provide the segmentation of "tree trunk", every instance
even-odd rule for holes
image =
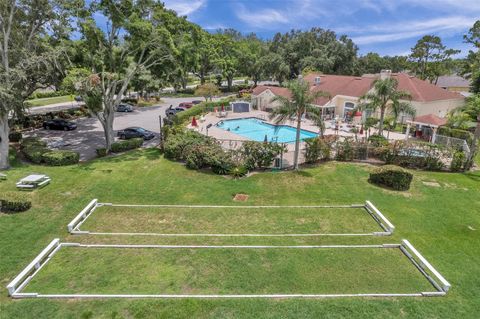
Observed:
[[[380,115],[380,119],[378,133],[381,136],[383,136],[383,128],[385,112],[385,108],[381,108]]]
[[[181,85],[183,90],[186,90],[187,88],[188,81],[186,77],[182,77],[181,81]]]
[[[9,133],[8,116],[8,112],[4,112],[6,113],[0,117],[0,170],[8,169],[9,167]]]
[[[105,147],[108,153],[111,151],[111,146],[114,141],[113,127],[114,117],[114,113],[110,111],[109,107],[105,107],[104,112],[100,115],[98,116],[99,120],[101,123],[104,130],[105,142]]]
[[[296,137],[295,141],[294,160],[294,169],[297,170],[299,169],[298,159],[299,155],[300,134],[301,130],[301,114],[297,114],[297,120]]]
[[[227,77],[227,90],[230,92],[232,88],[233,78],[234,77]]]
[[[465,165],[465,170],[468,170],[473,166],[475,159],[477,151],[477,146],[480,139],[480,115],[478,116],[477,117],[477,125],[474,133],[474,137],[472,142],[471,144],[469,157]]]

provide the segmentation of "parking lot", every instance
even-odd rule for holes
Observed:
[[[61,131],[38,129],[24,135],[29,136],[37,136],[46,139],[48,143],[64,145],[58,148],[73,150],[80,153],[80,159],[83,161],[91,159],[96,156],[95,150],[105,145],[103,129],[97,118],[93,117],[74,120],[77,125],[77,129],[72,131]],[[152,146],[158,144],[160,131],[159,116],[164,117],[166,109],[171,105],[176,106],[182,102],[189,102],[193,100],[205,100],[199,96],[194,98],[162,98],[162,100],[158,105],[149,107],[137,108],[131,113],[115,113],[114,128],[115,132],[122,129],[133,126],[137,126],[142,127],[155,133],[157,137],[144,143],[145,146]]]

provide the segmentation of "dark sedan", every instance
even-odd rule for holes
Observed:
[[[71,130],[75,130],[78,126],[73,122],[62,119],[52,119],[54,120],[50,120],[43,122],[43,128],[48,130],[52,129],[53,130],[62,130],[66,131]]]
[[[140,127],[130,127],[123,130],[121,130],[117,132],[117,136],[121,139],[142,138],[145,140],[149,140],[154,138],[155,134],[152,132],[147,130]]]
[[[179,112],[185,111],[186,109],[182,107],[179,106],[177,107],[170,106],[166,111],[166,115],[168,116],[172,116],[178,113]]]

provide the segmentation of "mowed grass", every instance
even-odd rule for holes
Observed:
[[[99,248],[63,247],[26,287],[25,292],[35,292],[43,294],[203,294],[332,294],[359,293],[418,293],[424,291],[436,291],[398,248],[337,248],[297,249],[277,248],[273,249],[211,248],[190,249],[120,248]]]
[[[101,206],[96,209],[81,226],[81,230],[106,233],[146,233],[169,234],[305,234],[365,234],[383,230],[379,225],[364,208],[251,208],[231,207],[215,208],[159,207],[135,207],[113,206]]]
[[[9,179],[0,183],[0,192],[15,191],[15,181],[31,173],[46,173],[53,179],[51,185],[30,194],[34,206],[27,212],[14,215],[0,214],[0,281],[4,287],[54,238],[59,237],[62,241],[92,243],[214,244],[371,244],[398,243],[405,237],[452,283],[452,289],[445,298],[385,298],[377,299],[361,298],[318,300],[291,299],[287,300],[49,300],[11,300],[4,289],[0,296],[0,318],[300,318],[477,318],[480,311],[480,253],[480,172],[457,174],[413,171],[414,179],[411,190],[404,192],[395,192],[377,187],[366,182],[372,166],[347,163],[329,163],[299,172],[263,173],[239,180],[188,170],[181,164],[165,160],[157,150],[142,150],[70,167],[50,167],[26,165],[17,166],[6,172]],[[331,238],[227,238],[223,239],[191,238],[170,238],[94,236],[68,236],[66,226],[93,197],[103,202],[150,204],[192,204],[233,205],[232,197],[238,192],[250,195],[247,205],[316,205],[362,203],[368,198],[397,226],[394,235],[389,237]],[[99,257],[96,270],[104,273],[109,264]],[[145,273],[144,280],[155,278],[155,274]],[[372,269],[382,269],[375,264]]]
[[[42,106],[59,103],[68,102],[73,102],[74,100],[73,96],[71,95],[67,95],[63,96],[54,97],[46,98],[42,98],[27,100],[27,103],[32,107]]]

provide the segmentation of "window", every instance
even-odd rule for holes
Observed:
[[[355,108],[355,104],[351,102],[345,102],[344,107],[344,118],[347,120],[351,119],[353,116],[353,111]]]

